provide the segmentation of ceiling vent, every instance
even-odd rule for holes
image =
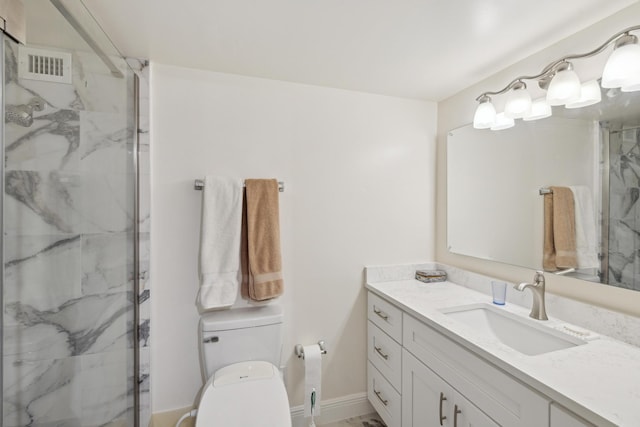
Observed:
[[[18,73],[20,78],[43,81],[72,84],[72,55],[66,52],[54,51],[20,46],[19,51]]]

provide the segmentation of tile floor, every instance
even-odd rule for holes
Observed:
[[[328,424],[318,425],[318,427],[386,427],[386,426],[376,413],[370,414],[352,418],[334,423]]]

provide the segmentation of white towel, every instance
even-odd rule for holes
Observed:
[[[237,297],[238,286],[241,280],[240,265],[240,253],[243,187],[243,180],[234,178],[206,176],[203,190],[200,250],[200,287],[197,299],[197,304],[200,312],[209,310],[227,308],[233,305]]]
[[[570,188],[574,195],[575,213],[576,243],[577,268],[597,268],[601,265],[598,259],[598,252],[596,232],[596,217],[590,188],[583,186],[571,186]]]

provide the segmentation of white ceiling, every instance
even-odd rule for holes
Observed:
[[[124,55],[139,57],[166,64],[397,96],[438,101],[448,97],[478,81],[635,2],[635,0],[247,0],[82,0],[89,10]]]

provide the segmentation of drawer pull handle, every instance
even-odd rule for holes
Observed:
[[[445,416],[443,416],[443,401],[446,401],[447,399],[444,395],[442,391],[440,394],[439,410],[440,426],[443,426],[443,421],[447,419],[447,417]]]
[[[384,406],[388,406],[388,400],[383,399],[381,396],[381,392],[378,391],[374,389],[375,390],[373,390],[378,399],[381,401]]]
[[[374,345],[374,349],[383,359],[388,360],[389,356],[389,355],[383,353],[381,348]]]
[[[385,313],[374,306],[373,309],[374,313],[384,320],[387,321],[389,316]]]
[[[457,418],[458,414],[462,413],[462,411],[458,408],[457,403],[454,408],[454,427],[457,427]]]

